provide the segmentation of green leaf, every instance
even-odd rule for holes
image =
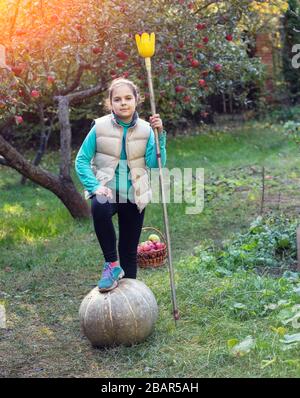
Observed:
[[[286,320],[285,320],[281,322],[285,325],[291,322],[293,327],[294,328],[296,329],[300,328],[300,312],[297,313],[292,317]]]
[[[284,336],[284,340],[279,340],[282,342],[286,344],[294,343],[296,342],[300,342],[300,333],[295,333],[297,334],[287,335],[289,334],[285,335]]]
[[[234,346],[238,344],[239,340],[237,339],[231,339],[227,341],[227,346],[230,351]]]
[[[242,309],[246,309],[247,307],[245,304],[241,303],[234,303],[233,308]]]

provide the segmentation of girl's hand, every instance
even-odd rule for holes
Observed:
[[[112,199],[113,199],[113,197],[112,190],[110,188],[103,186],[99,187],[95,192],[94,190],[94,194],[103,195],[108,197]]]
[[[150,120],[150,124],[153,130],[156,128],[157,128],[159,134],[160,133],[163,131],[163,124],[159,114],[154,114],[156,115],[150,116],[149,122]]]

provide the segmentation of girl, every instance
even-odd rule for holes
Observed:
[[[77,155],[75,162],[75,169],[79,178],[85,189],[85,199],[91,199],[91,209],[95,231],[105,259],[103,270],[98,285],[100,292],[104,292],[114,289],[118,284],[118,280],[124,276],[128,278],[136,278],[137,270],[137,248],[143,223],[146,205],[150,202],[152,194],[148,172],[149,168],[158,168],[156,147],[153,129],[158,128],[162,168],[166,162],[166,135],[160,115],[156,114],[150,117],[150,124],[139,118],[136,108],[140,101],[140,97],[138,89],[132,81],[121,78],[113,80],[109,88],[106,104],[111,113],[99,118],[95,119],[94,124],[84,141]],[[119,261],[116,249],[116,235],[111,216],[118,213],[119,239],[118,247]]]

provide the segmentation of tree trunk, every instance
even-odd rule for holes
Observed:
[[[0,163],[13,168],[19,172],[25,177],[49,190],[59,197],[74,218],[82,218],[91,217],[91,211],[86,201],[77,190],[70,175],[71,161],[71,128],[69,118],[69,105],[72,103],[79,103],[85,99],[98,94],[104,90],[106,82],[103,82],[92,88],[76,92],[71,92],[78,86],[83,70],[90,65],[80,64],[75,82],[52,99],[58,102],[58,113],[60,125],[60,139],[61,145],[60,152],[61,156],[60,169],[60,175],[57,176],[35,165],[28,161],[13,147],[7,142],[1,132],[4,132],[8,127],[14,123],[14,117],[8,118],[0,128]]]
[[[50,126],[47,127],[45,124],[45,118],[43,106],[42,104],[39,105],[40,111],[40,122],[42,130],[40,138],[40,145],[33,162],[33,165],[38,166],[41,161],[44,154],[46,150],[49,138],[52,131],[53,123],[53,119],[51,119]],[[27,178],[23,175],[20,181],[21,185],[25,185]]]
[[[226,98],[224,92],[222,92],[222,97],[223,109],[223,113],[226,114],[227,112],[226,102]]]
[[[57,176],[39,167],[34,166],[28,161],[14,148],[5,140],[0,133],[0,153],[5,159],[8,165],[16,170],[26,177],[52,192],[59,197],[74,218],[91,217],[90,209],[87,203],[77,190],[70,176],[65,177],[63,176]]]
[[[229,94],[229,104],[230,114],[233,114],[233,98],[232,91],[230,91]]]

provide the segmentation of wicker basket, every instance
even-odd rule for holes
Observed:
[[[142,268],[156,268],[162,266],[166,263],[167,253],[167,245],[166,240],[164,236],[161,232],[161,231],[153,227],[144,227],[143,226],[142,231],[150,230],[154,230],[159,234],[166,246],[165,248],[157,250],[152,250],[145,252],[141,252],[137,253],[137,265]]]

